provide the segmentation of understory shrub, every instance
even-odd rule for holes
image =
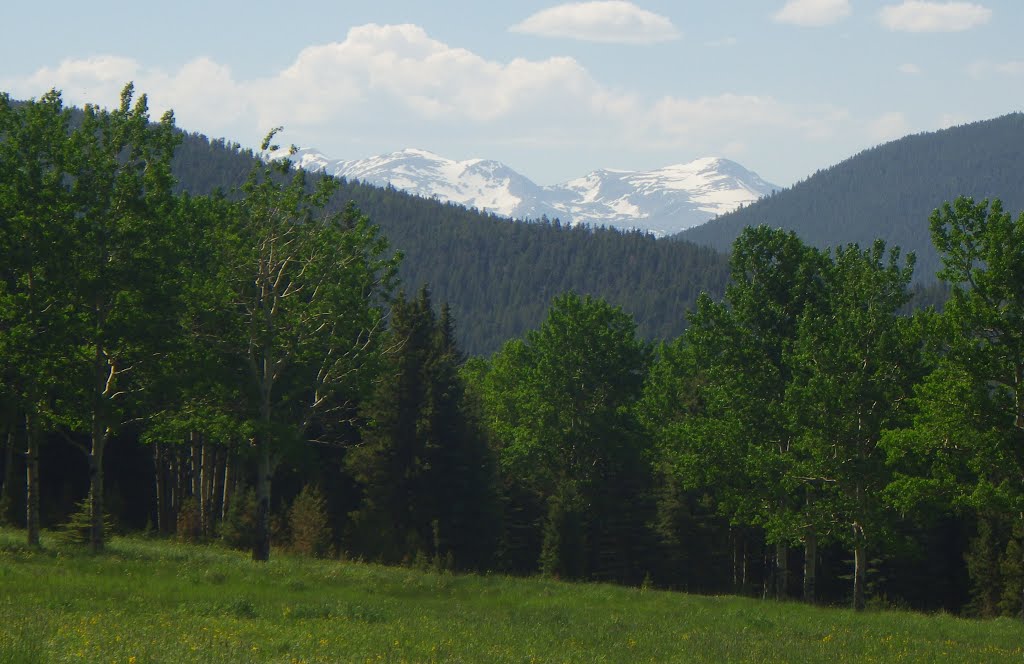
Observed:
[[[291,547],[297,553],[317,557],[325,557],[331,554],[332,529],[329,524],[326,500],[318,488],[312,485],[307,485],[296,498],[289,512],[289,525],[291,533]]]

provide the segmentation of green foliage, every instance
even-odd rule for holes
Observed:
[[[299,554],[321,558],[331,555],[333,534],[329,524],[326,502],[318,487],[308,484],[299,494],[289,510],[288,521],[291,538],[291,550]]]
[[[220,494],[220,459],[161,453],[183,438],[233,448],[231,477],[248,473],[259,491],[236,496],[221,534],[265,561],[271,539],[322,556],[333,525],[356,555],[444,570],[491,569],[703,589],[785,590],[790,545],[820,543],[821,570],[833,580],[853,546],[862,590],[870,552],[880,601],[913,583],[899,574],[939,546],[911,578],[953,570],[948,580],[907,594],[955,610],[966,598],[965,571],[973,575],[975,610],[985,614],[1019,612],[1023,490],[1024,220],[1005,215],[1000,204],[961,199],[936,211],[931,224],[951,299],[944,312],[909,315],[911,266],[881,244],[819,252],[793,233],[762,227],[745,230],[735,244],[728,288],[720,255],[634,233],[564,228],[558,222],[512,223],[354,183],[315,177],[174,131],[172,116],[150,124],[146,102],[128,86],[117,109],[66,112],[57,93],[18,106],[0,97],[0,287],[0,423],[24,422],[32,458],[45,445],[44,515],[66,510],[80,462],[65,451],[84,446],[92,479],[93,515],[132,511],[144,522],[150,458],[135,443],[159,441],[160,495]],[[237,595],[207,607],[211,616],[255,622],[268,614],[259,598]],[[170,158],[180,137],[187,143],[178,165],[218,153],[204,183],[174,183]],[[436,313],[425,288],[415,300],[390,298],[399,270],[415,285],[428,273],[450,306]],[[490,359],[464,363],[456,337],[476,353],[534,326]],[[199,536],[198,504],[176,505],[180,537]],[[403,265],[354,198],[415,257]],[[305,616],[381,616],[319,603],[297,612]],[[641,337],[676,335],[685,326],[684,309],[697,301],[686,335],[653,350]],[[106,444],[117,450],[116,478],[103,479]],[[325,492],[302,491],[288,515],[278,510],[313,482]],[[104,528],[93,519],[93,549],[102,548]],[[942,288],[919,290],[918,298],[941,300]],[[975,521],[981,524],[965,563],[962,558]],[[218,185],[228,194],[179,195]],[[194,581],[226,586],[223,573]],[[102,487],[119,487],[105,509]],[[579,288],[555,299],[541,322],[551,293]],[[830,599],[845,594],[826,579]],[[470,319],[456,330],[453,311]],[[270,481],[283,489],[271,503]]]
[[[503,440],[502,464],[520,475],[532,474],[531,482],[547,493],[570,477],[589,487],[599,476],[601,468],[614,463],[616,453],[631,451],[636,441],[629,437],[635,433],[630,408],[640,396],[649,355],[647,347],[635,336],[635,323],[627,314],[603,301],[570,293],[554,299],[546,321],[522,341],[511,341],[495,359],[488,377],[492,423]]]
[[[762,227],[746,229],[735,244],[731,264],[732,280],[721,303],[706,297],[699,300],[685,338],[686,348],[674,351],[687,359],[685,363],[676,362],[681,380],[689,382],[691,408],[676,412],[654,425],[664,439],[662,454],[687,487],[713,493],[717,509],[734,523],[764,528],[769,542],[799,541],[807,527],[817,527],[807,510],[806,488],[797,481],[799,462],[791,447],[797,435],[786,395],[794,376],[791,354],[803,318],[823,305],[825,256],[804,244],[794,233]]]
[[[602,301],[569,293],[554,299],[546,321],[522,341],[509,342],[495,358],[483,381],[482,391],[488,423],[497,439],[504,473],[540,498],[547,507],[543,554],[548,566],[575,577],[642,578],[644,571],[633,547],[641,548],[648,535],[645,525],[649,502],[645,493],[649,471],[644,454],[645,442],[633,409],[640,396],[650,356],[649,347],[637,338],[632,317]],[[567,527],[582,519],[579,537]]]
[[[342,212],[330,214],[325,209],[337,182],[323,176],[310,183],[304,171],[291,171],[287,158],[256,163],[214,236],[217,244],[215,274],[208,276],[212,297],[223,304],[224,317],[216,317],[210,333],[216,340],[227,366],[236,368],[238,382],[225,391],[242,398],[241,409],[253,429],[257,466],[257,514],[254,559],[267,560],[270,549],[270,483],[276,466],[316,425],[329,431],[339,413],[347,413],[368,390],[376,367],[377,345],[400,256],[389,255],[387,241],[373,223],[351,203]],[[263,150],[269,149],[274,131],[264,141]]]
[[[994,613],[995,598],[1002,595],[1000,611],[1016,611],[1019,604],[1019,556],[1017,535],[997,537],[993,530],[993,523],[1017,523],[1024,498],[1021,481],[1024,471],[1021,443],[1024,439],[1024,325],[1024,214],[1013,220],[999,202],[960,197],[936,210],[930,220],[933,241],[942,257],[940,276],[950,284],[952,294],[942,314],[929,321],[933,370],[915,387],[911,425],[890,433],[885,442],[891,463],[899,470],[889,491],[906,507],[960,510],[978,515],[979,530],[968,558],[976,609],[983,613]],[[1003,561],[997,564],[995,558],[1001,541],[1008,541]]]
[[[1019,518],[1014,520],[1012,531],[1005,550],[999,562],[999,578],[991,581],[985,588],[988,592],[1002,587],[1002,593],[998,605],[1002,615],[1019,618],[1024,616],[1024,522]],[[972,579],[983,580],[972,574]]]
[[[585,577],[587,568],[586,516],[585,507],[573,485],[571,483],[559,488],[559,492],[548,498],[548,513],[544,522],[543,539],[539,562],[540,572],[547,577],[572,579]]]
[[[1001,555],[1001,544],[1006,539],[999,520],[991,517],[979,520],[976,536],[972,539],[969,551],[964,555],[973,584],[971,602],[967,608],[971,614],[987,618],[996,617],[999,613],[999,603],[1003,586],[1000,561]]]
[[[164,347],[176,302],[173,264],[177,262],[170,159],[177,141],[171,113],[151,124],[145,95],[136,98],[131,83],[122,90],[120,106],[110,111],[88,105],[71,124],[71,114],[63,109],[59,93],[52,91],[39,100],[13,106],[5,94],[0,99],[0,218],[5,220],[0,236],[0,250],[11,259],[0,276],[1,372],[14,384],[18,405],[26,418],[32,458],[38,454],[39,432],[56,428],[88,436],[94,534],[90,544],[95,550],[103,548],[103,462],[106,442],[128,418],[143,385],[148,362]]]
[[[880,495],[889,479],[885,453],[880,443],[884,431],[904,423],[901,408],[923,372],[919,361],[921,341],[913,322],[896,314],[910,298],[908,290],[914,268],[913,254],[901,266],[899,249],[886,251],[884,243],[878,240],[869,250],[852,245],[834,250],[823,273],[826,299],[820,310],[807,310],[800,320],[798,335],[792,349],[793,378],[786,395],[799,436],[797,446],[803,463],[800,471],[815,490],[808,500],[831,518],[841,540],[850,544],[855,556],[853,606],[863,608],[868,548],[887,538],[887,513]]]
[[[464,383],[458,372],[459,354],[454,341],[454,326],[449,309],[443,306],[440,318],[436,317],[426,288],[411,302],[401,293],[392,307],[388,345],[382,378],[362,411],[367,424],[363,433],[363,444],[348,455],[346,463],[363,490],[363,503],[353,515],[357,535],[370,556],[392,562],[419,558],[439,560],[450,558],[462,569],[479,569],[490,563],[497,534],[495,526],[496,507],[494,462],[475,412],[466,397]]]
[[[69,516],[68,520],[56,529],[55,534],[56,539],[63,543],[83,545],[90,543],[92,520],[91,504],[87,498],[77,502],[75,509]],[[103,520],[105,537],[109,537],[114,531],[114,524],[111,516],[105,514]]]
[[[228,511],[225,519],[221,525],[220,534],[223,541],[230,547],[241,550],[252,549],[256,532],[256,503],[255,492],[250,486],[237,492],[228,507]]]

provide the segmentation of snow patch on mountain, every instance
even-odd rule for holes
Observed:
[[[331,160],[314,149],[299,149],[291,158],[297,167],[382,186],[389,185],[415,195],[455,203],[505,217],[535,219],[545,216],[570,224],[582,223],[648,231],[658,235],[670,235],[703,223],[717,216],[751,203],[778,188],[733,161],[717,158],[703,158],[650,171],[596,170],[586,176],[551,186],[540,186],[500,162],[481,159],[454,161],[425,150],[408,149],[360,160]],[[272,156],[286,156],[286,150]]]

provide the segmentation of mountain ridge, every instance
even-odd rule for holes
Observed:
[[[389,186],[426,198],[434,198],[504,217],[519,219],[556,218],[569,225],[609,226],[625,230],[641,230],[659,236],[671,235],[753,202],[779,188],[734,161],[715,157],[707,157],[645,171],[599,169],[559,184],[541,186],[501,162],[485,159],[453,160],[422,149],[409,148],[364,159],[334,161],[313,148],[301,148],[291,158],[298,167],[380,186]],[[283,156],[286,152],[280,150],[271,156]]]
[[[933,210],[963,194],[976,200],[1000,198],[1006,210],[1015,216],[1024,210],[1024,113],[1014,113],[931,132],[910,135],[860,152],[785,189],[672,237],[727,251],[744,227],[761,224],[794,231],[807,243],[821,248],[852,243],[867,247],[878,237],[906,253],[913,251],[917,256],[916,281],[931,282],[941,261],[932,243],[928,221]]]

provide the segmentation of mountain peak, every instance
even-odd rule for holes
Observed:
[[[420,157],[433,160],[442,161],[453,161],[427,150],[417,148],[407,147],[389,154],[388,156],[401,157]]]
[[[672,234],[701,224],[717,216],[754,201],[777,188],[735,162],[717,157],[705,157],[648,171],[598,169],[585,176],[556,185],[541,187],[501,162],[477,158],[458,162],[419,148],[406,148],[388,154],[353,161],[331,160],[312,149],[301,149],[293,159],[299,167],[379,185],[390,185],[416,195],[452,202],[498,215],[514,218],[559,218],[565,223],[613,226],[622,229],[639,229],[662,235]]]

